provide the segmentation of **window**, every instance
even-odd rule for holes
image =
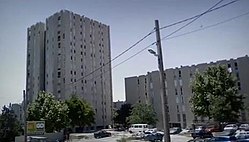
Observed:
[[[183,90],[181,86],[180,91],[182,96],[183,94]]]
[[[178,105],[179,101],[179,98],[177,96],[176,98],[176,102]],[[178,109],[179,109],[179,108],[178,107]]]
[[[182,107],[182,111],[185,112],[185,109],[186,111],[184,104]]]
[[[179,78],[181,78],[181,71],[179,69]]]
[[[237,71],[236,76],[238,80],[240,79],[239,74]]]
[[[58,72],[58,78],[62,77],[61,76],[61,72]]]
[[[137,81],[138,85],[139,83],[139,78]]]
[[[234,64],[235,68],[235,70],[238,70],[238,65],[236,61]]]
[[[58,41],[60,41],[60,36],[58,36]]]
[[[177,104],[177,112],[179,112],[179,106]]]
[[[179,123],[181,120],[180,114],[177,114],[177,119]]]
[[[175,95],[178,95],[177,89],[175,87]]]
[[[186,114],[182,114],[183,120],[183,122],[186,122]]]
[[[177,86],[177,80],[174,80],[174,84],[176,88]]]
[[[182,79],[180,79],[179,82],[180,86],[182,86]]]
[[[58,48],[61,48],[61,43],[59,41],[58,46]]]
[[[63,32],[63,39],[65,39],[65,34]]]

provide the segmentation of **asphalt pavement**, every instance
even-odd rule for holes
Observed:
[[[85,139],[75,140],[77,139],[73,140],[71,141],[73,142],[117,142],[117,140],[119,140],[123,137],[128,137],[132,136],[128,133],[122,132],[112,132],[112,136],[111,137],[107,137],[98,139],[93,138]],[[192,138],[190,137],[178,135],[171,135],[171,142],[186,142]],[[144,142],[144,140],[129,140],[129,142]]]

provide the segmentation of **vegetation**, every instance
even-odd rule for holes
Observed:
[[[66,103],[68,107],[69,110],[68,115],[70,121],[70,125],[73,127],[77,126],[82,127],[86,126],[86,125],[90,126],[91,124],[95,123],[95,119],[94,117],[95,113],[93,109],[90,104],[88,104],[85,100],[81,99],[80,99],[75,95],[74,95],[69,99],[71,100],[67,100]]]
[[[95,122],[94,120],[94,116],[95,114],[93,109],[90,104],[83,100],[78,98],[74,95],[68,100],[64,102],[63,102],[56,100],[52,94],[44,92],[40,92],[37,98],[28,108],[28,120],[31,121],[37,121],[44,120],[45,122],[45,126],[46,132],[50,132],[59,131],[69,126],[69,125],[73,128],[76,126],[83,127],[86,125],[90,125]]]
[[[116,124],[118,124],[123,125],[121,126],[125,128],[129,126],[128,125],[127,119],[131,114],[131,112],[132,108],[130,104],[123,104],[120,109],[115,112],[116,114],[114,118],[114,123]]]
[[[139,123],[144,124],[155,125],[158,120],[157,120],[155,111],[154,110],[152,106],[147,104],[139,103],[137,103],[133,108],[131,114],[128,118],[128,122],[132,124]]]
[[[2,113],[0,116],[0,141],[2,142],[6,142],[13,141],[15,140],[15,136],[18,136],[20,134],[21,128],[20,124],[16,118],[15,113],[14,115],[13,109],[12,111],[9,105],[9,107],[3,106]]]
[[[235,122],[239,119],[240,112],[244,107],[243,100],[243,96],[240,94],[238,94],[238,89],[236,86],[236,81],[231,73],[229,73],[227,68],[223,66],[215,66],[207,68],[203,73],[196,73],[195,78],[192,83],[193,95],[190,100],[192,112],[197,116],[208,117],[218,122]]]
[[[30,121],[36,121],[45,120],[45,128],[46,132],[51,132],[58,131],[66,127],[67,126],[69,121],[68,116],[68,107],[65,103],[55,100],[54,96],[52,94],[44,92],[40,92],[37,98],[28,108],[28,118],[26,118]]]

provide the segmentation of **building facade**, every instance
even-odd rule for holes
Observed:
[[[41,90],[52,93],[57,99],[62,100],[70,99],[71,95],[76,95],[79,97],[84,99],[92,105],[95,110],[96,115],[95,124],[96,128],[102,128],[111,124],[112,118],[112,85],[111,66],[110,61],[111,61],[110,38],[110,30],[109,26],[88,18],[63,9],[62,11],[58,12],[46,19],[46,24],[44,24],[44,40],[40,42],[44,43],[44,68],[42,71],[44,78],[43,85],[44,83],[44,88],[38,88]],[[39,90],[35,90],[34,92],[28,92],[30,97],[33,101],[36,97],[36,95]],[[30,84],[28,81],[27,86],[36,85],[36,81]],[[30,57],[34,62],[35,58]],[[33,35],[32,30],[30,35]]]
[[[44,61],[45,53],[45,42],[44,44],[45,38],[45,24],[41,22],[37,23],[38,24],[33,25],[27,29],[27,58],[26,69],[26,93],[28,97],[27,98],[28,102],[30,102],[35,99],[36,99],[38,92],[41,91],[45,90],[44,82],[45,80],[44,72],[45,66],[44,68],[45,59]]]
[[[22,104],[11,104],[11,110],[13,110],[17,120],[21,123],[19,124],[23,124],[24,122],[23,117],[24,119],[23,114],[23,109]]]
[[[239,92],[245,96],[245,106],[248,107],[249,105],[249,78],[248,74],[249,70],[249,58],[246,54],[246,56],[235,59],[216,61],[218,62],[205,63],[196,65],[188,66],[181,66],[180,68],[176,68],[166,69],[166,91],[168,99],[168,103],[170,119],[170,126],[179,126],[183,128],[190,127],[193,121],[205,121],[205,118],[196,118],[191,111],[190,106],[189,100],[192,95],[191,82],[196,72],[202,72],[210,66],[218,65],[222,65],[226,66],[231,73],[236,77],[237,85]],[[127,103],[133,104],[141,102],[142,103],[151,103],[156,111],[158,119],[157,127],[162,129],[162,120],[160,88],[159,71],[152,71],[154,72],[149,72],[145,75],[134,77],[125,78],[125,83],[126,99]],[[249,121],[249,115],[247,109],[246,111],[241,113],[241,121]]]

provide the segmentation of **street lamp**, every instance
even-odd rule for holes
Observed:
[[[158,54],[156,54],[156,52],[152,49],[148,49],[149,53],[153,54],[154,56],[158,56]]]
[[[164,72],[163,61],[161,45],[160,32],[159,28],[159,24],[158,20],[155,20],[156,39],[157,40],[156,42],[157,48],[157,52],[153,51],[155,50],[149,49],[148,51],[152,54],[158,58],[158,63],[160,79],[160,88],[162,111],[163,120],[164,136],[164,142],[170,142],[171,140],[170,141],[169,124],[169,119],[168,108],[168,104],[166,90],[165,81],[166,77]]]

